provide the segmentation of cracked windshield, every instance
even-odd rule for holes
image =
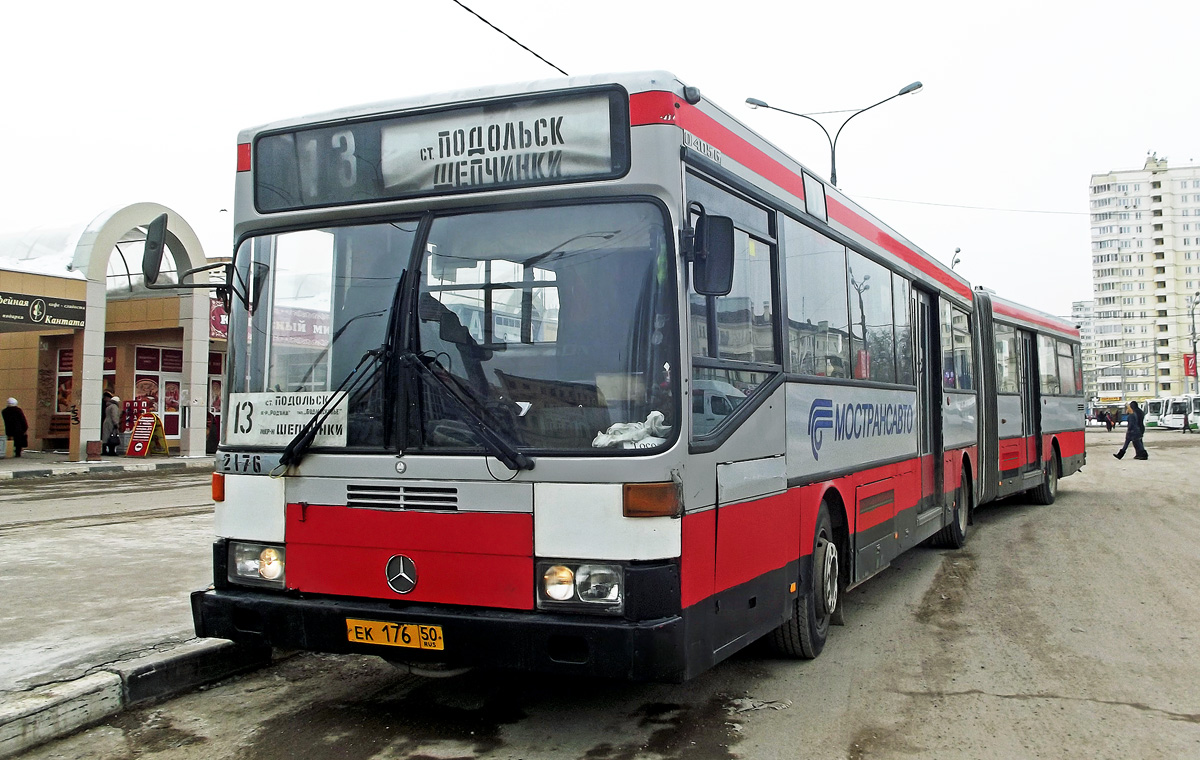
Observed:
[[[285,446],[309,417],[328,401],[335,410],[322,425],[313,445],[467,451],[487,450],[478,427],[521,449],[587,451],[659,447],[675,437],[677,413],[677,333],[671,267],[662,212],[650,203],[610,203],[444,216],[434,220],[423,244],[420,277],[400,280],[416,238],[417,221],[281,233],[244,242],[237,261],[244,280],[264,275],[269,281],[252,316],[236,304],[230,332],[247,339],[231,343],[232,387],[226,438],[230,445]],[[376,357],[394,325],[393,310],[410,301],[409,322],[389,368]],[[401,301],[398,290],[416,285],[418,292]]]

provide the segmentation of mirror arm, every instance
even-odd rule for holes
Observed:
[[[149,289],[163,290],[184,289],[196,289],[215,290],[227,312],[230,312],[232,296],[236,296],[252,312],[249,293],[239,290],[233,282],[234,270],[233,265],[229,263],[216,263],[188,270],[180,276],[180,280],[205,272],[224,268],[226,272],[226,283],[206,283],[184,282],[159,284],[143,283]]]
[[[182,280],[202,272],[214,270],[221,267],[228,267],[229,265],[222,263],[216,263],[188,270],[180,276],[181,283],[154,283],[144,282],[145,287],[149,289],[159,289],[166,290],[184,288],[201,288],[210,289],[223,287],[224,286],[210,284],[188,283],[182,282]]]
[[[696,250],[696,228],[689,224],[681,230],[681,239],[680,243],[681,253],[684,261],[690,263],[694,261],[699,257],[703,258],[705,252]],[[707,213],[701,203],[694,201],[688,204],[687,210],[689,214],[694,211],[702,218]]]

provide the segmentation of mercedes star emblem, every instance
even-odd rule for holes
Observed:
[[[388,586],[400,594],[406,594],[412,591],[416,586],[418,577],[415,562],[407,556],[398,554],[391,557],[387,562],[385,572]]]

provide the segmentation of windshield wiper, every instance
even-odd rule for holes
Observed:
[[[357,391],[363,388],[375,375],[378,368],[389,353],[389,348],[385,345],[378,348],[366,351],[355,367],[329,396],[318,410],[305,424],[285,448],[279,462],[279,466],[284,469],[299,464],[308,451],[321,427],[344,397],[349,398]],[[366,371],[359,374],[366,367]]]
[[[425,355],[407,350],[400,353],[400,357],[404,364],[412,368],[422,377],[432,382],[448,396],[456,401],[470,419],[479,438],[496,458],[504,464],[508,469],[516,471],[534,469],[534,461],[519,451],[490,427],[477,410],[478,403],[464,392],[462,388],[444,379],[434,367],[446,372],[434,355]]]

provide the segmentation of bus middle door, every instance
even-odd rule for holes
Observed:
[[[921,497],[917,507],[916,529],[942,513],[943,483],[942,390],[938,311],[930,294],[914,289],[916,300],[916,364],[918,388],[918,454],[921,477]]]
[[[1040,431],[1040,387],[1037,360],[1036,336],[1029,332],[1019,329],[1020,370],[1018,374],[1019,391],[1022,410],[1022,434],[1025,444],[1025,456],[1021,471],[1023,476],[1030,477],[1031,472],[1041,474],[1042,442]]]

